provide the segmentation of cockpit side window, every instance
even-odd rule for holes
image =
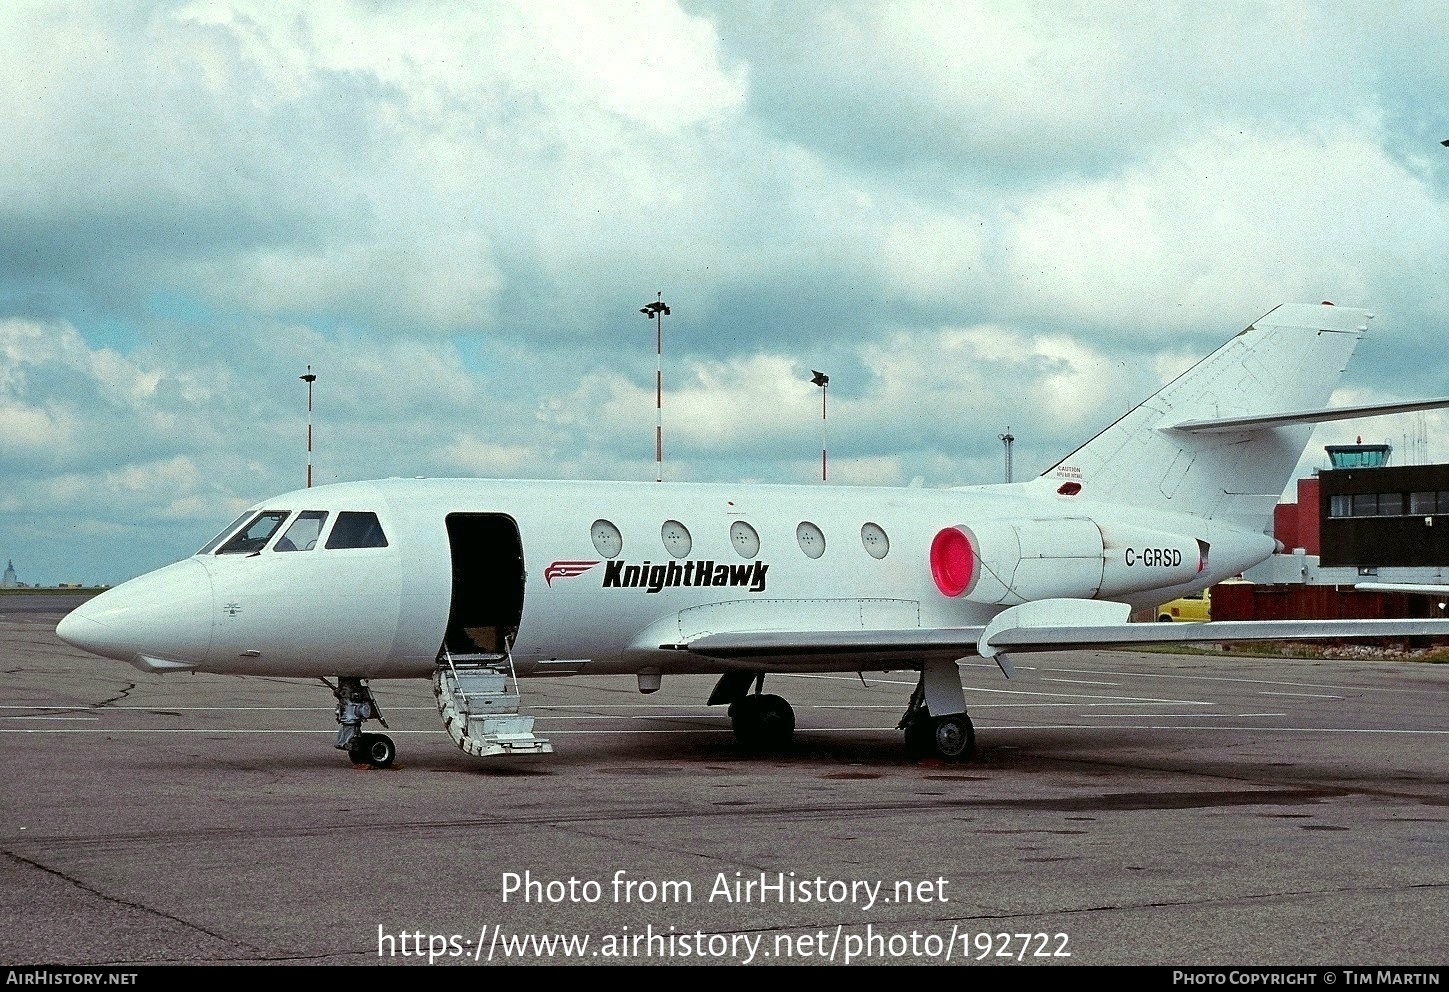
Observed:
[[[221,554],[248,554],[260,551],[289,515],[290,511],[262,511],[241,531],[224,544],[216,553]]]
[[[328,514],[324,511],[304,511],[299,514],[273,548],[275,552],[309,551],[315,548]]]
[[[337,549],[387,547],[388,542],[376,514],[372,512],[350,511],[338,512],[337,520],[328,537],[325,545],[326,549]]]
[[[248,510],[229,524],[201,549],[195,554],[204,555],[211,553],[228,536],[239,526],[250,517],[252,511]]]

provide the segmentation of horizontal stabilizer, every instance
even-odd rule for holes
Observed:
[[[1449,407],[1449,397],[1427,400],[1371,404],[1271,414],[1192,420],[1161,426],[1158,430],[1191,433],[1209,433],[1248,432],[1295,424],[1310,424],[1342,420],[1375,417]]]

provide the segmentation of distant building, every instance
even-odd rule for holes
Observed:
[[[1282,550],[1243,574],[1248,581],[1240,586],[1213,588],[1213,619],[1370,618],[1445,616],[1449,596],[1354,588],[1363,582],[1449,586],[1449,464],[1390,466],[1391,446],[1359,444],[1327,446],[1332,468],[1297,482],[1297,501],[1275,507],[1273,533]]]
[[[13,566],[13,560],[9,560],[2,576],[0,576],[0,588],[17,588],[19,585],[16,573]]]

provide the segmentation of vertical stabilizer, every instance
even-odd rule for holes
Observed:
[[[1080,484],[1080,496],[1156,510],[1190,513],[1257,530],[1265,527],[1311,435],[1313,424],[1295,423],[1215,433],[1172,431],[1173,424],[1238,416],[1269,415],[1324,407],[1372,316],[1366,310],[1326,305],[1282,305],[1262,317],[1057,464],[1031,485],[1057,490],[1070,483]]]

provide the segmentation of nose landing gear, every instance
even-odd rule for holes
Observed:
[[[361,724],[368,719],[377,719],[385,729],[388,725],[370,689],[360,677],[339,677],[337,687],[328,684],[337,700],[336,719],[338,727],[335,749],[347,751],[354,764],[369,765],[376,768],[388,768],[396,758],[396,746],[388,735],[377,733],[362,733]]]

